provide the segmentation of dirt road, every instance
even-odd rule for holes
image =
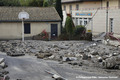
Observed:
[[[53,79],[52,79],[50,74],[46,73],[45,70],[47,70],[60,75],[68,80],[116,80],[120,80],[119,78],[111,78],[109,79],[108,76],[108,75],[101,74],[95,73],[90,72],[82,71],[82,69],[74,69],[67,64],[59,64],[59,63],[55,61],[45,60],[37,59],[36,57],[25,55],[27,56],[19,57],[14,57],[6,56],[6,55],[1,53],[0,55],[0,59],[2,57],[6,59],[6,61],[8,64],[8,68],[5,70],[8,70],[10,73],[9,72],[10,80],[15,80],[19,79],[24,80],[55,80]],[[102,76],[105,78],[102,79],[98,79]],[[78,78],[78,79],[76,78],[77,76]],[[94,76],[93,78],[91,77]],[[91,78],[93,79],[90,79]]]

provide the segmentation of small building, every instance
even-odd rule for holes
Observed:
[[[88,29],[86,30],[91,30],[95,35],[98,34],[105,32],[112,32],[118,36],[120,37],[120,21],[119,23],[120,17],[120,0],[62,0],[62,8],[64,12],[65,15],[65,13],[67,14],[71,14],[73,21],[75,25],[82,25],[86,27]],[[108,13],[107,15],[107,11],[108,9]]]
[[[29,15],[29,19],[24,20],[24,33],[25,37],[31,37],[35,35],[39,34],[44,30],[46,30],[46,32],[50,33],[50,37],[52,38],[53,37],[58,37],[61,33],[61,19],[55,8],[53,7],[42,8],[38,7],[0,7],[0,39],[21,39],[22,37],[22,19],[21,21],[18,17],[18,14],[23,11],[27,12]]]

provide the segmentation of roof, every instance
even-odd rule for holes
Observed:
[[[77,2],[90,1],[102,1],[100,0],[62,0],[60,1],[64,4],[65,3],[73,3]]]
[[[24,21],[36,22],[38,21],[39,22],[44,22],[49,21],[47,22],[54,21],[61,21],[61,19],[56,10],[54,7],[41,7],[43,8],[37,7],[0,7],[0,22],[9,22],[13,21],[11,22],[18,21],[22,21],[18,18],[18,14],[22,11],[23,11],[23,10],[29,14],[30,18],[27,20]]]

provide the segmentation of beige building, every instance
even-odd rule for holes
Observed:
[[[84,25],[87,29],[88,30],[92,30],[93,32],[93,34],[98,34],[104,32],[113,32],[117,35],[119,36],[120,34],[120,21],[119,23],[120,17],[120,0],[62,0],[62,7],[65,14],[66,11],[66,14],[71,14],[75,25]],[[108,9],[108,13],[107,15],[107,11]]]
[[[31,7],[0,7],[0,39],[21,39],[22,37],[22,21],[18,18],[18,14],[22,11],[23,11],[23,10],[29,14],[30,18],[26,20],[24,20],[24,31],[25,37],[31,37],[35,35],[40,34],[44,29],[45,31],[50,33],[50,36],[51,38],[59,36],[61,32],[61,24],[60,26],[61,19],[58,14],[55,8],[51,7],[52,8],[47,8]]]

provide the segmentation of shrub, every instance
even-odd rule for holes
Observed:
[[[58,39],[61,40],[69,40],[69,35],[67,33],[66,28],[62,28],[62,32]]]
[[[76,36],[77,35],[81,35],[86,33],[86,28],[84,26],[80,25],[78,27],[77,25],[74,31],[74,35]]]
[[[49,40],[49,34],[45,31],[47,30],[43,30],[41,33],[35,36],[33,36],[33,39],[36,40]]]
[[[81,40],[85,39],[86,29],[84,26],[80,25],[78,26],[76,26],[74,30],[74,35],[73,39],[76,40]]]
[[[68,36],[69,34],[69,39],[72,37],[73,33],[73,28],[74,30],[72,18],[68,16],[66,20],[65,27],[67,34]]]

